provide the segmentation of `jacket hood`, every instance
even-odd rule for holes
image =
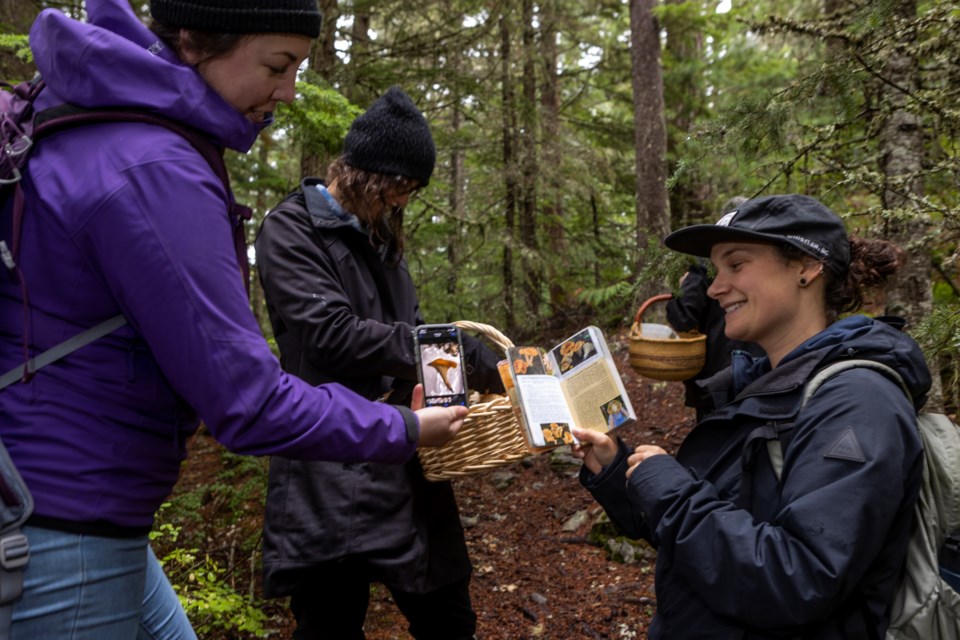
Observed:
[[[330,229],[349,227],[359,232],[363,232],[362,225],[356,216],[344,210],[336,200],[326,190],[325,182],[318,178],[306,178],[301,181],[301,190],[306,208],[311,218],[312,223],[315,227]]]
[[[793,350],[779,364],[776,377],[781,385],[802,384],[817,371],[834,362],[852,359],[864,359],[882,363],[896,370],[910,390],[914,406],[919,410],[924,404],[931,385],[931,376],[921,349],[911,337],[897,328],[903,324],[898,318],[874,319],[857,314],[834,323]],[[766,357],[752,361],[743,354],[738,354],[734,361],[733,379],[746,387],[744,391],[749,390],[755,378],[758,384],[763,384],[763,375],[771,370]]]
[[[184,63],[137,18],[126,0],[87,0],[88,22],[79,22],[54,9],[41,11],[30,32],[30,44],[39,70],[53,96],[43,96],[38,106],[42,109],[65,101],[84,108],[124,108],[148,110],[193,127],[209,135],[215,143],[242,152],[249,150],[263,126],[250,121],[221,98],[192,67]]]

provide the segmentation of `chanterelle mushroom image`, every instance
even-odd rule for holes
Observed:
[[[448,374],[449,370],[458,366],[457,362],[445,359],[439,358],[428,363],[428,366],[432,367],[437,371],[447,388],[454,392],[453,387],[449,384]]]

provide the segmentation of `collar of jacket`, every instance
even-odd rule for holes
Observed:
[[[734,415],[749,415],[765,421],[781,421],[793,419],[799,411],[803,385],[815,372],[824,366],[829,355],[822,351],[813,351],[801,355],[781,365],[750,383],[733,398],[731,402],[721,406],[716,413],[710,415],[707,419],[718,417],[730,418]],[[705,381],[706,387],[716,394],[730,394],[732,379],[730,367]],[[724,384],[729,385],[724,389],[715,387]]]
[[[326,191],[325,181],[319,178],[304,178],[301,182],[301,190],[306,208],[315,227],[332,229],[337,228],[348,227],[366,235],[366,232],[359,220],[355,215],[345,211],[336,199]]]
[[[391,238],[387,243],[374,245],[367,227],[353,214],[343,209],[340,205],[326,190],[325,182],[322,178],[309,177],[302,180],[300,191],[305,207],[315,228],[326,230],[340,229],[356,231],[366,238],[368,246],[378,255],[381,262],[394,266],[399,263],[400,259],[396,252],[390,229],[384,225],[383,234]]]

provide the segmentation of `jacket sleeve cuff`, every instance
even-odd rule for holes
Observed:
[[[419,441],[420,433],[420,429],[419,420],[416,414],[410,409],[404,406],[394,405],[396,409],[400,412],[404,420],[406,431],[406,438],[409,443],[416,443]]]
[[[583,486],[589,490],[599,489],[612,479],[616,482],[622,485],[625,480],[625,474],[627,467],[628,449],[622,439],[618,438],[619,447],[615,458],[610,464],[602,468],[599,473],[593,474],[585,465],[581,467],[580,474],[580,480]]]

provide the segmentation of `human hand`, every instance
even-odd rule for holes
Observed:
[[[587,429],[572,427],[571,432],[580,442],[574,446],[572,452],[574,456],[582,460],[587,469],[596,474],[600,472],[602,468],[608,465],[615,459],[618,449],[617,441],[607,434]]]
[[[657,455],[668,455],[666,451],[659,446],[649,445],[641,445],[636,447],[635,452],[628,457],[628,468],[625,476],[629,478],[637,466],[650,457]]]
[[[412,395],[411,407],[418,417],[420,428],[420,435],[417,447],[439,447],[452,440],[463,426],[463,419],[468,413],[468,408],[463,406],[437,407],[424,408],[424,392],[423,385],[417,384],[414,389]]]

